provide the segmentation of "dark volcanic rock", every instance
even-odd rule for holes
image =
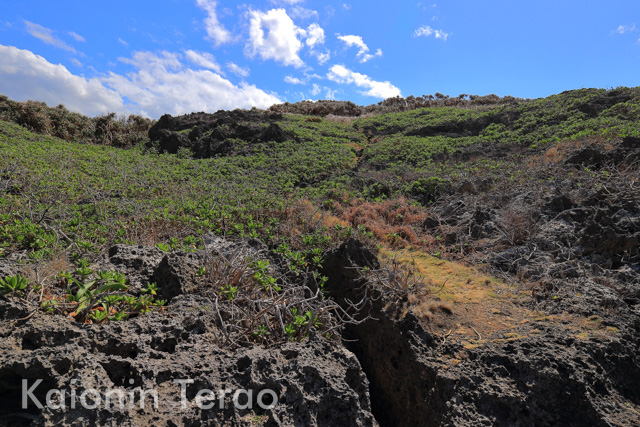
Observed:
[[[237,139],[253,143],[260,142],[282,142],[290,138],[275,121],[281,119],[283,115],[256,110],[235,110],[233,111],[219,111],[213,114],[197,113],[176,117],[165,115],[149,130],[149,137],[152,143],[157,143],[161,151],[175,154],[181,148],[189,149],[197,158],[205,158],[232,154],[234,150],[233,140]]]
[[[201,425],[245,425],[262,412],[268,425],[349,425],[356,426],[377,425],[369,412],[368,384],[356,358],[338,345],[316,340],[310,343],[286,345],[278,349],[255,348],[233,351],[220,350],[215,343],[215,326],[208,299],[190,296],[175,297],[165,315],[151,315],[108,325],[84,325],[51,316],[41,315],[12,329],[3,327],[0,362],[0,424],[16,426],[33,424],[79,425]],[[49,389],[75,390],[79,397],[84,390],[95,389],[105,394],[107,390],[123,390],[127,397],[131,391],[139,397],[141,390],[155,390],[158,394],[158,410],[153,408],[153,399],[141,411],[138,400],[133,407],[88,410],[81,408],[64,412],[46,408],[39,410],[32,405],[26,410],[21,410],[21,385],[25,378],[30,387],[39,379],[43,380],[33,394],[43,403]],[[254,399],[261,390],[270,389],[277,393],[278,403],[273,409],[264,410],[236,409],[232,402],[233,393],[238,389],[253,390]],[[217,392],[224,389],[234,391],[225,399],[225,408],[199,409],[195,400],[196,393],[204,388]],[[186,406],[182,408],[180,384],[174,380],[193,379],[193,384],[186,385]],[[5,301],[0,301],[3,311],[8,308]]]
[[[82,324],[62,317],[33,311],[16,300],[0,297],[0,425],[14,426],[29,425],[167,425],[267,425],[300,426],[316,425],[373,426],[378,425],[371,413],[367,380],[356,357],[339,343],[317,338],[314,334],[302,343],[290,343],[275,349],[258,347],[229,350],[219,344],[223,333],[219,325],[214,303],[192,278],[203,252],[167,254],[154,248],[115,245],[99,266],[133,274],[138,282],[156,281],[171,300],[166,310],[103,325]],[[209,257],[232,257],[263,253],[265,245],[254,239],[232,242],[213,236],[204,236]],[[38,408],[30,397],[27,409],[21,407],[23,379],[29,388],[36,384],[32,395],[43,404],[49,390],[66,390],[66,410],[50,407]],[[210,409],[198,407],[197,392],[211,390],[215,395],[215,404]],[[86,391],[89,395],[89,405],[94,394],[93,389],[101,394],[101,405],[94,409],[86,409],[79,398]],[[267,393],[264,400],[258,401],[259,392],[271,389],[277,398],[276,407],[263,409],[257,403],[268,406],[271,402]],[[175,380],[194,380],[186,386],[186,401],[182,406],[181,385]],[[106,394],[110,391],[116,393],[111,406],[106,405]],[[234,392],[247,389],[239,395],[239,405],[233,404]],[[76,409],[71,408],[71,390],[76,394]],[[221,390],[229,390],[220,408]],[[142,391],[146,392],[144,409],[140,404]],[[123,404],[118,400],[119,392],[124,394]],[[252,409],[247,407],[250,390]]]
[[[148,282],[153,282],[152,277],[158,265],[167,254],[156,247],[134,246],[130,246],[118,244],[111,247],[106,258],[102,260],[100,268],[105,269],[110,269],[125,274],[130,281],[130,291],[139,292]]]
[[[631,99],[631,96],[624,94],[619,91],[612,90],[603,95],[599,95],[594,97],[588,101],[577,106],[576,108],[590,117],[596,117],[603,111],[619,103],[625,102]]]
[[[367,313],[373,313],[373,318],[347,328],[348,347],[356,354],[371,384],[371,398],[374,414],[381,425],[413,426],[417,425],[450,426],[494,425],[498,426],[553,425],[636,426],[640,418],[633,408],[640,402],[640,389],[636,386],[640,374],[640,360],[636,338],[640,330],[640,312],[619,299],[614,291],[606,292],[604,287],[591,282],[577,285],[584,293],[579,300],[553,300],[547,308],[548,312],[562,312],[572,307],[596,307],[608,298],[619,301],[609,320],[621,328],[616,337],[603,337],[597,340],[579,340],[572,329],[547,324],[544,319],[534,320],[538,333],[515,340],[496,340],[480,346],[469,347],[460,342],[443,340],[441,336],[427,331],[411,312],[398,318],[390,308],[394,302],[383,297],[370,299]],[[330,281],[326,284],[331,293],[338,292],[342,297],[357,300],[360,290],[357,278],[342,274],[338,265],[350,268],[372,266],[372,252],[353,242],[349,242],[333,252],[330,258],[336,267],[329,267],[326,271]],[[491,215],[481,211],[475,215],[478,222],[488,221]],[[457,359],[455,364],[447,363],[454,355]]]

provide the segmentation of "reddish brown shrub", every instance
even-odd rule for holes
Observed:
[[[396,199],[387,200],[380,202],[364,202],[354,199],[344,202],[334,201],[334,210],[338,217],[346,221],[354,227],[363,226],[374,235],[377,240],[386,241],[395,245],[411,244],[424,244],[421,226],[427,216],[426,210],[422,207],[411,205],[405,198],[401,197]]]

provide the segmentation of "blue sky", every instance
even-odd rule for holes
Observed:
[[[389,97],[442,93],[454,96],[461,94],[493,94],[535,98],[582,87],[640,86],[640,4],[638,0],[583,1],[563,0],[514,1],[466,0],[393,2],[374,0],[271,0],[240,2],[205,0],[108,1],[46,0],[0,1],[0,93],[17,100],[35,99],[95,116],[110,111],[141,114],[156,118],[165,113],[175,114],[233,108],[268,107],[274,103],[307,99],[338,99],[368,105]]]

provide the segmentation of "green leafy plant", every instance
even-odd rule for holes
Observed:
[[[172,248],[170,244],[162,243],[158,243],[157,246],[159,249],[165,252],[171,252]]]
[[[26,288],[29,283],[28,279],[18,274],[13,276],[7,276],[1,279],[0,280],[0,293],[7,294],[11,294],[12,296],[21,295]]]
[[[157,285],[154,283],[149,283],[146,288],[140,291],[143,293],[147,293],[150,295],[156,295],[159,289]]]
[[[111,271],[99,271],[95,273],[95,277],[91,278],[94,274],[87,266],[77,268],[74,274],[62,271],[59,275],[60,279],[66,286],[66,301],[72,304],[74,310],[69,315],[79,321],[84,322],[89,321],[96,323],[124,320],[132,315],[145,313],[166,303],[166,301],[153,299],[158,290],[156,285],[151,283],[141,292],[149,294],[138,297],[124,293],[128,290],[127,279],[123,274]],[[61,305],[54,300],[50,299],[41,305],[44,310],[49,311],[56,309]]]
[[[238,292],[238,286],[226,285],[221,288],[221,294],[229,300],[233,300],[236,296]]]
[[[250,266],[255,272],[253,276],[261,287],[266,290],[274,290],[277,292],[281,291],[281,287],[277,285],[276,279],[272,276],[268,274],[269,260],[259,260],[254,262]]]

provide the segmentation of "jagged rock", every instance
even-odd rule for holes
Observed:
[[[158,285],[161,290],[161,296],[169,300],[179,295],[196,292],[198,285],[195,279],[198,269],[202,265],[197,254],[193,253],[178,252],[176,253],[167,254],[156,268],[151,279],[154,282]]]
[[[144,277],[157,282],[170,302],[165,310],[102,325],[81,324],[68,319],[38,311],[27,319],[32,310],[0,295],[0,376],[0,424],[13,426],[30,425],[211,425],[240,425],[260,421],[261,425],[303,426],[312,425],[376,426],[377,422],[371,413],[368,382],[356,357],[339,343],[317,338],[314,334],[302,343],[290,343],[275,349],[258,347],[229,350],[219,344],[222,336],[213,302],[199,288],[193,276],[205,252],[177,252],[166,254],[154,248],[115,245],[100,266],[127,272],[138,271],[139,281]],[[48,390],[66,389],[68,400],[73,389],[79,397],[85,390],[95,389],[102,394],[102,406],[89,410],[80,404],[70,410],[70,399],[65,411],[47,407],[40,409],[33,405],[21,410],[22,381],[27,379],[29,388],[39,379],[43,380],[32,394],[43,403]],[[251,239],[232,242],[212,236],[206,236],[207,256],[230,258],[262,253],[266,248],[261,242]],[[211,389],[218,399],[220,390],[252,390],[253,410],[234,405],[230,395],[224,401],[224,407],[200,408],[195,399],[197,391]],[[264,409],[257,406],[257,394],[266,389],[272,390],[279,401],[275,407]],[[110,390],[121,390],[125,395],[125,404],[122,408],[117,401],[108,409],[103,394]],[[158,393],[158,409],[153,407],[154,395],[147,395],[145,408],[140,409],[140,394],[153,390]],[[186,405],[182,407],[180,384],[173,382],[182,379],[194,380],[186,389]],[[241,394],[239,403],[246,404],[246,394]],[[127,400],[132,392],[135,399]]]
[[[229,240],[213,234],[208,234],[202,237],[206,249],[216,255],[225,257],[226,259],[230,260],[234,257],[252,257],[256,258],[262,256],[273,256],[269,252],[267,246],[261,241],[257,239],[249,238],[242,240]]]
[[[357,269],[366,267],[373,269],[378,269],[380,265],[376,255],[371,250],[358,240],[351,238],[339,247],[328,252],[325,257],[324,272],[328,279],[327,288],[332,296],[338,299],[345,297],[354,297],[353,291],[357,293],[361,292],[361,274]]]
[[[338,345],[321,340],[300,344],[288,344],[278,349],[251,348],[234,351],[222,350],[216,346],[215,324],[209,300],[184,294],[173,299],[166,314],[142,316],[125,322],[89,326],[42,314],[13,329],[2,327],[3,340],[0,346],[0,413],[3,425],[110,425],[114,423],[121,425],[242,425],[262,414],[265,425],[325,425],[370,426],[377,425],[370,412],[367,381],[354,355]],[[27,379],[30,388],[39,378],[43,380],[33,393],[39,401],[45,402],[46,393],[52,389],[75,390],[79,397],[84,390],[95,389],[104,394],[109,390],[123,390],[127,399],[132,391],[137,400],[142,390],[158,392],[158,410],[153,407],[153,397],[147,396],[145,408],[140,410],[139,400],[130,408],[128,399],[122,409],[115,400],[111,410],[106,409],[106,400],[96,409],[86,409],[81,406],[63,411],[47,408],[40,410],[33,405],[21,411],[22,379]],[[195,400],[196,392],[210,389],[218,396],[220,390],[252,390],[255,410],[235,408],[230,395],[226,399],[222,410],[217,404],[211,409],[199,409]],[[272,409],[262,410],[257,404],[257,393],[268,388],[277,394],[278,404]],[[174,380],[189,379],[195,382],[186,386],[186,406],[182,408],[180,385]],[[0,300],[1,312],[5,312],[7,302]],[[247,403],[243,394],[239,403]]]
[[[181,148],[188,148],[196,158],[205,158],[231,154],[234,150],[233,140],[238,139],[249,142],[282,142],[288,139],[288,135],[284,131],[275,121],[283,118],[280,114],[270,113],[258,110],[254,111],[236,110],[232,111],[219,111],[213,114],[195,113],[177,117],[163,115],[160,119],[149,131],[149,137],[152,143],[157,143],[161,151],[175,154]],[[261,123],[268,123],[266,127]]]
[[[108,256],[102,260],[99,266],[100,269],[110,269],[125,274],[129,280],[132,291],[139,291],[149,283],[153,281],[152,277],[157,267],[165,256],[166,253],[155,247],[146,247],[141,245],[135,246],[131,246],[118,244],[111,247],[108,252]]]

